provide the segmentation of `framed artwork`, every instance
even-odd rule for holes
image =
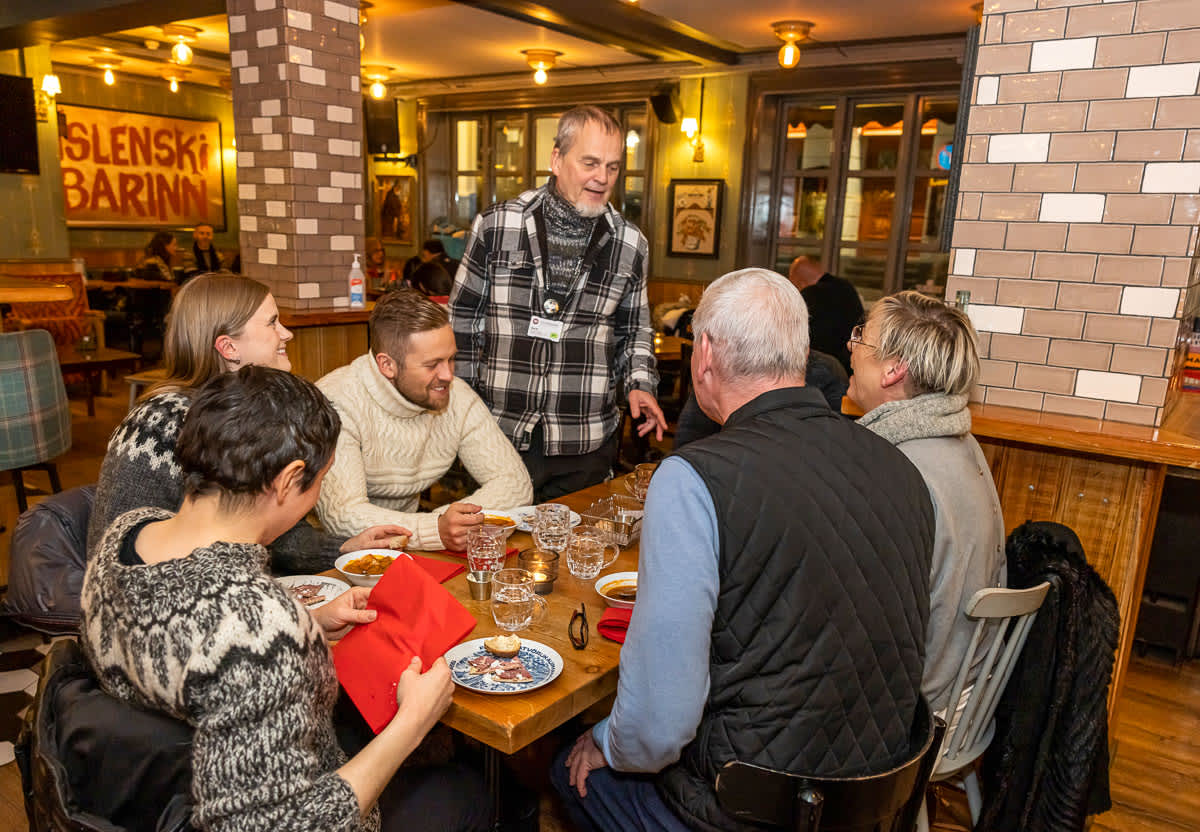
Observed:
[[[379,222],[376,234],[381,240],[409,244],[413,244],[413,226],[412,215],[413,197],[412,190],[414,178],[409,176],[382,175],[376,177],[376,203],[379,213]]]
[[[60,134],[61,168],[67,226],[71,227],[112,228],[186,228],[208,223],[218,231],[225,231],[225,206],[220,121],[171,117],[135,112],[64,104],[57,104]]]
[[[720,228],[723,210],[723,197],[724,181],[720,179],[677,179],[670,182],[668,197],[671,208],[668,254],[672,256],[700,257],[717,258],[719,251]]]

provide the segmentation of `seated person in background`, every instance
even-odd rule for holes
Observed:
[[[161,508],[136,509],[119,517],[106,533],[83,581],[81,645],[105,692],[117,698],[185,721],[192,729],[192,823],[204,830],[377,830],[383,814],[385,829],[484,829],[487,802],[479,781],[458,768],[441,772],[396,770],[451,704],[453,684],[443,658],[423,673],[419,658],[406,668],[379,668],[395,677],[399,711],[381,733],[349,760],[338,746],[331,714],[339,689],[326,639],[349,624],[368,624],[377,614],[366,608],[370,589],[354,588],[319,609],[308,610],[268,574],[266,544],[304,518],[314,504],[340,429],[336,411],[311,383],[278,369],[247,365],[236,373],[218,374],[199,390],[181,428],[176,453],[184,484],[184,499],[176,514]]]
[[[426,239],[417,255],[405,262],[403,274],[404,279],[411,287],[413,273],[423,263],[435,263],[440,266],[453,278],[458,269],[459,263],[448,256],[441,240],[435,239]]]
[[[551,778],[580,830],[742,829],[717,803],[713,774],[731,760],[812,775],[848,777],[886,771],[907,757],[919,700],[933,530],[932,507],[917,470],[890,444],[830,410],[820,394],[804,385],[808,348],[807,311],[802,297],[776,272],[748,269],[726,275],[707,287],[694,318],[693,382],[701,408],[724,426],[720,433],[691,444],[661,463],[651,482],[643,522],[637,601],[621,653],[618,690],[611,714],[582,736],[553,766]]]
[[[205,274],[188,281],[175,296],[168,321],[164,347],[166,378],[150,387],[112,434],[102,463],[88,529],[89,559],[109,525],[120,515],[132,509],[151,506],[175,511],[180,505],[185,484],[174,454],[179,431],[197,389],[212,378],[245,365],[263,365],[286,371],[292,367],[286,351],[293,334],[281,324],[275,300],[265,285],[234,274]],[[320,533],[303,518],[271,544],[272,568],[283,573],[310,573],[330,569],[339,553],[406,542],[406,528],[391,525],[370,529],[349,540]]]
[[[173,259],[178,250],[178,246],[175,235],[168,231],[157,231],[145,247],[145,256],[137,271],[136,276],[142,279],[175,282],[175,275],[173,269]]]
[[[852,372],[849,352],[846,344],[851,328],[863,320],[864,309],[857,291],[849,281],[825,272],[819,265],[803,255],[793,261],[789,270],[789,280],[801,291],[809,310],[812,348],[834,356],[848,373]]]
[[[532,498],[531,480],[520,458],[478,395],[454,374],[456,343],[445,308],[409,288],[383,294],[370,315],[370,352],[316,382],[338,409],[342,422],[336,457],[316,507],[323,526],[336,534],[354,534],[373,524],[397,524],[416,530],[410,544],[419,550],[465,549],[468,529],[483,522],[480,506],[499,509],[528,504]],[[481,488],[461,501],[428,513],[418,513],[420,494],[448,471],[457,456]]]
[[[449,295],[453,284],[453,277],[438,263],[432,261],[420,264],[413,272],[410,279],[412,288],[427,296],[433,296],[444,297]]]
[[[818,390],[834,413],[841,414],[842,400],[847,391],[849,380],[840,363],[830,355],[810,349],[804,384]],[[690,442],[720,431],[720,425],[702,411],[692,390],[677,420],[673,447],[677,449]]]
[[[224,267],[220,253],[213,244],[214,228],[209,224],[197,224],[193,231],[193,244],[190,251],[184,254],[183,269],[186,278],[199,274],[221,271]]]
[[[965,604],[979,589],[1006,585],[1005,534],[1001,508],[990,468],[971,430],[968,396],[979,374],[975,331],[964,312],[912,290],[878,300],[863,327],[854,329],[850,341],[854,369],[848,394],[866,413],[857,422],[895,445],[920,470],[932,500],[936,524],[934,553],[930,580],[931,598],[922,689],[933,710],[945,713],[955,677],[969,648],[975,624],[961,613]]]
[[[368,238],[365,244],[365,259],[364,270],[368,288],[373,289],[382,289],[387,278],[386,269],[386,252],[382,242],[377,238]]]

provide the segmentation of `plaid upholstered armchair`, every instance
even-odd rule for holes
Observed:
[[[0,471],[12,471],[19,512],[25,512],[27,505],[23,477],[23,470],[34,468],[44,469],[49,475],[54,492],[61,491],[56,465],[50,461],[71,448],[71,422],[69,406],[54,344],[49,334],[41,329],[24,332],[0,333]]]

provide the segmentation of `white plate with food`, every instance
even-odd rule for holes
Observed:
[[[335,567],[352,585],[372,587],[378,583],[384,571],[400,556],[412,559],[408,553],[389,549],[363,549],[340,555],[334,562]]]
[[[605,600],[608,606],[626,609],[632,609],[636,600],[638,572],[618,572],[602,576],[595,582],[595,589]]]
[[[516,637],[477,638],[457,645],[445,654],[454,683],[475,692],[491,694],[515,694],[537,689],[553,681],[562,671],[564,663],[560,654],[552,648],[535,641],[520,639],[515,653],[510,649],[488,649],[485,643],[493,645],[499,640],[503,648],[505,640]]]
[[[275,578],[277,582],[291,591],[300,603],[310,609],[319,608],[350,589],[348,584],[338,579],[324,576],[312,575],[294,575]]]
[[[501,514],[509,517],[517,522],[516,528],[525,532],[531,532],[532,528],[531,524],[535,516],[535,505],[507,509],[501,512],[491,512],[494,514]],[[578,526],[582,521],[581,516],[573,510],[570,513],[572,527]]]

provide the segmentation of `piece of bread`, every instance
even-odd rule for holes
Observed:
[[[391,538],[387,547],[394,550],[401,550],[406,548],[409,543],[409,537],[405,535],[398,535]]]
[[[514,635],[498,635],[484,641],[484,648],[493,655],[502,658],[510,658],[518,655],[520,648],[520,639]]]

